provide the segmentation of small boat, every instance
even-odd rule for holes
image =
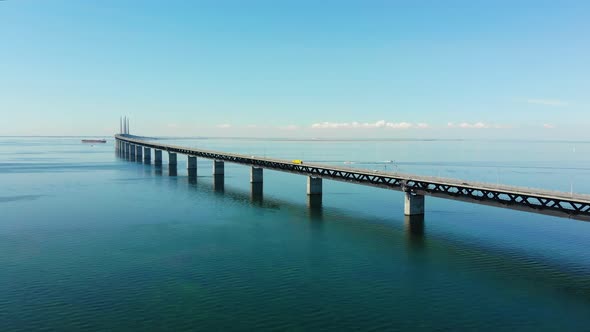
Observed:
[[[81,139],[82,143],[106,143],[106,139]]]

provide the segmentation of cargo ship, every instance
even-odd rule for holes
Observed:
[[[81,139],[82,143],[106,143],[106,139]]]

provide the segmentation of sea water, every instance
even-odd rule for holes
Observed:
[[[325,180],[321,207],[308,201],[305,176],[264,170],[263,192],[252,193],[248,167],[226,163],[224,181],[212,177],[212,161],[199,158],[196,178],[188,175],[185,156],[179,155],[177,172],[169,171],[165,152],[163,167],[125,160],[116,155],[112,137],[107,144],[82,144],[79,137],[0,137],[0,331],[55,330],[59,331],[134,330],[394,330],[417,331],[446,330],[587,330],[590,325],[590,223],[455,201],[427,197],[424,221],[416,223],[403,216],[403,194],[399,192]],[[266,157],[292,159],[384,171],[403,172],[590,194],[590,142],[423,140],[338,141],[318,140],[192,138],[162,140],[158,142]]]

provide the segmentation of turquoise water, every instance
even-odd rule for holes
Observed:
[[[265,170],[263,195],[251,193],[248,167],[226,164],[223,184],[211,176],[211,161],[199,159],[196,179],[187,175],[185,156],[179,156],[178,173],[171,177],[168,168],[122,160],[115,155],[113,144],[85,145],[77,138],[0,138],[0,331],[61,330],[399,330],[420,331],[443,330],[587,330],[590,325],[590,223],[427,197],[424,221],[404,218],[402,193],[325,180],[322,207],[310,204],[305,193],[305,177]],[[330,163],[371,169],[392,170],[585,193],[590,193],[590,142],[431,141],[312,141],[212,139],[166,140],[171,143],[254,155]]]

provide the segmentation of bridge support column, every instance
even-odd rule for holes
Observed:
[[[213,163],[213,175],[224,175],[224,162],[222,161],[214,160]]]
[[[169,158],[169,164],[168,168],[169,172],[169,176],[177,176],[177,154],[172,152],[168,152]]]
[[[177,155],[176,153],[168,152],[169,158],[169,166],[172,167],[176,168],[177,162]]]
[[[135,158],[136,148],[134,144],[130,144],[130,154],[133,158],[134,156]]]
[[[147,147],[144,147],[144,162],[148,164],[151,162],[151,148]]]
[[[222,174],[215,174],[217,175],[213,175],[213,183],[214,191],[219,192],[223,192],[224,190],[224,175]]]
[[[188,160],[187,169],[192,170],[196,170],[197,166],[197,157],[195,156],[188,156]]]
[[[188,176],[188,180],[189,184],[197,184],[197,172],[196,168],[194,169],[189,169],[187,170]]]
[[[162,163],[162,150],[155,149],[154,152],[154,163],[157,165],[161,165]]]
[[[424,195],[414,194],[410,192],[405,192],[405,200],[404,213],[406,216],[419,215],[423,215],[424,213],[425,198]]]
[[[321,195],[322,193],[322,178],[317,178],[309,176],[307,180],[307,195]]]
[[[250,182],[253,183],[262,183],[263,181],[263,168],[253,167],[251,169],[250,178]]]
[[[143,155],[142,150],[143,152],[143,147],[139,145],[137,145],[136,148],[137,161],[140,162],[142,161],[142,157]]]

